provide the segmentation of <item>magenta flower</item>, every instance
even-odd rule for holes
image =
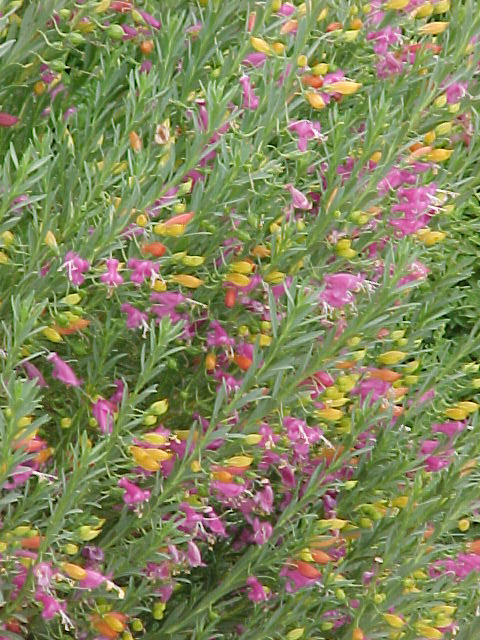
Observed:
[[[308,200],[304,194],[297,189],[290,183],[287,183],[284,188],[288,190],[292,197],[292,203],[294,207],[300,209],[304,210],[308,210],[312,208],[312,203]]]
[[[459,433],[463,431],[467,427],[466,423],[458,421],[449,421],[451,422],[437,423],[432,424],[432,433],[443,433],[450,438],[452,438]]]
[[[243,91],[243,107],[246,109],[254,110],[258,108],[259,104],[259,98],[255,95],[250,79],[247,75],[243,75],[239,81],[242,87]]]
[[[87,575],[86,575],[84,579],[79,581],[79,587],[89,589],[94,589],[101,585],[101,584],[107,580],[107,578],[99,572],[91,569],[85,569]]]
[[[133,270],[129,280],[138,284],[142,284],[146,279],[150,278],[154,279],[159,271],[159,265],[149,260],[129,259],[127,263],[127,267]]]
[[[88,271],[90,265],[88,261],[81,258],[76,252],[70,251],[66,254],[63,265],[66,269],[69,280],[76,286],[82,285],[85,279],[83,273]]]
[[[312,122],[308,120],[299,120],[297,121],[292,121],[288,126],[288,130],[294,132],[298,135],[298,149],[303,152],[307,149],[308,140],[316,138],[321,140],[320,125],[318,122]]]
[[[38,387],[49,387],[45,380],[42,374],[36,366],[29,362],[24,362],[23,366],[26,372],[27,376],[30,380],[36,380]]]
[[[268,596],[263,586],[255,576],[251,576],[247,578],[246,583],[249,588],[248,594],[247,596],[249,600],[256,603],[268,600]]]
[[[467,82],[458,82],[450,84],[447,88],[445,92],[448,104],[453,104],[458,102],[462,98],[466,95],[467,86]]]
[[[320,300],[335,308],[339,308],[354,302],[354,297],[352,293],[360,290],[363,277],[345,273],[338,273],[324,276],[325,284],[325,289],[320,295]]]
[[[156,29],[160,29],[162,25],[161,21],[155,18],[150,14],[145,11],[141,10],[138,10],[138,11],[146,23]]]
[[[56,352],[52,352],[47,356],[47,360],[53,362],[54,368],[52,374],[52,376],[68,386],[80,386],[83,384],[83,380],[79,379],[69,365],[59,357]]]
[[[213,320],[210,325],[211,330],[207,334],[207,345],[213,347],[220,347],[233,346],[235,342],[234,338],[229,337],[226,331],[223,329],[218,321]]]
[[[149,500],[151,493],[149,490],[143,490],[139,487],[133,483],[128,480],[127,478],[123,477],[118,482],[118,486],[125,490],[123,497],[125,504],[130,505],[140,504],[144,502]]]
[[[282,4],[281,5],[277,12],[280,15],[285,17],[289,17],[291,15],[295,12],[295,6],[292,4],[287,2]]]
[[[41,590],[37,590],[35,594],[35,599],[43,605],[43,609],[41,615],[44,620],[51,620],[56,614],[61,612],[65,612],[66,608],[66,604],[57,600],[54,596]]]
[[[246,489],[245,485],[228,482],[214,481],[210,483],[210,487],[217,492],[227,498],[234,498],[240,496]]]
[[[202,561],[201,555],[200,551],[198,547],[193,541],[189,540],[187,545],[188,549],[187,552],[187,556],[188,562],[191,567],[206,566]]]
[[[106,262],[107,272],[101,275],[100,278],[101,281],[111,287],[117,286],[123,283],[123,278],[118,272],[119,261],[116,259],[107,259]]]
[[[253,67],[259,67],[263,65],[266,61],[267,57],[265,53],[257,52],[253,52],[244,57],[242,61],[242,65],[249,65]]]
[[[121,311],[127,313],[127,327],[132,329],[141,327],[148,328],[148,314],[139,310],[130,304],[128,303],[123,303],[121,306]]]
[[[373,49],[377,54],[386,54],[390,46],[398,43],[401,39],[401,33],[399,28],[393,28],[389,25],[378,31],[374,31],[367,33],[367,40],[370,40],[374,42]]]
[[[375,378],[370,378],[363,380],[352,390],[352,394],[360,396],[363,403],[370,394],[370,403],[371,405],[386,395],[391,387],[391,383]]]
[[[254,533],[253,534],[253,540],[257,545],[261,545],[265,544],[272,535],[273,531],[272,525],[267,521],[262,521],[257,517],[255,517],[252,525]]]
[[[108,434],[112,433],[113,427],[113,407],[109,401],[103,398],[99,398],[96,402],[92,404],[92,415],[96,420],[102,433],[104,434]]]
[[[144,59],[141,64],[140,66],[139,73],[149,73],[153,65],[152,61],[148,59]]]
[[[5,112],[0,112],[0,126],[3,127],[10,127],[15,125],[19,120],[17,117]]]

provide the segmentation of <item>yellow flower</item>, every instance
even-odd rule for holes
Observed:
[[[225,464],[228,466],[236,467],[240,468],[250,466],[253,461],[253,458],[249,456],[239,455],[240,456],[235,456],[225,460]]]
[[[341,419],[344,415],[342,411],[331,407],[326,407],[328,408],[316,410],[315,414],[321,419],[331,421],[337,421]]]
[[[250,283],[250,279],[246,275],[238,273],[232,272],[225,277],[225,281],[240,287],[247,287]]]
[[[172,275],[172,280],[177,283],[188,288],[196,289],[204,283],[204,281],[194,276],[185,274]]]
[[[359,90],[362,85],[363,84],[346,80],[332,83],[324,86],[323,88],[328,91],[332,91],[336,93],[340,93],[342,95],[350,95],[354,93]]]
[[[389,351],[379,355],[377,359],[381,364],[389,365],[393,365],[399,362],[404,359],[407,354],[403,352],[392,350],[394,351]]]
[[[50,327],[45,327],[42,332],[43,334],[49,341],[58,343],[63,341],[63,339],[59,333],[54,329]]]
[[[71,578],[75,580],[83,580],[87,577],[87,571],[80,566],[72,563],[64,562],[61,565],[61,567],[66,574]]]
[[[444,413],[446,416],[454,420],[463,420],[466,418],[468,414],[465,410],[458,407],[453,407],[445,410]]]
[[[430,640],[439,640],[443,638],[443,633],[437,629],[424,623],[420,621],[414,625],[417,631],[421,636]]]
[[[387,613],[389,614],[384,614],[383,616],[388,625],[394,628],[400,629],[401,628],[405,625],[405,621],[399,616],[394,614]]]
[[[439,149],[434,149],[427,154],[427,159],[433,162],[443,162],[449,159],[453,153],[453,149],[445,149],[437,148]]]
[[[251,263],[247,261],[236,261],[236,262],[231,263],[230,268],[234,271],[241,274],[249,274],[252,272],[254,265]]]
[[[442,21],[444,22],[430,22],[424,25],[419,28],[419,33],[422,35],[437,35],[443,33],[449,25],[449,22]]]
[[[304,95],[306,95],[307,100],[312,107],[316,109],[321,109],[325,107],[325,104],[320,94],[318,94],[314,92],[308,92]]]
[[[271,55],[271,48],[269,44],[264,40],[261,38],[252,36],[250,39],[250,43],[251,45],[256,51],[267,54],[267,55]]]

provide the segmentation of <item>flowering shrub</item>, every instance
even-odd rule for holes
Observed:
[[[0,236],[0,431],[0,639],[250,638],[299,640],[472,639],[478,636],[477,584],[480,571],[480,525],[477,490],[479,355],[477,284],[478,87],[480,15],[475,0],[276,1],[98,0],[0,1],[0,146],[2,158]]]

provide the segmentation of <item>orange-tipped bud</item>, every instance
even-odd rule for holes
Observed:
[[[139,152],[142,148],[142,142],[139,136],[134,130],[129,133],[129,137],[130,145],[134,152]]]

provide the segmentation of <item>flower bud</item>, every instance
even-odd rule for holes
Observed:
[[[399,629],[401,628],[406,624],[404,620],[399,616],[394,614],[388,613],[383,615],[384,620],[388,623],[387,624],[393,628]]]
[[[324,90],[330,91],[344,95],[350,95],[354,93],[360,89],[363,84],[351,81],[345,80],[343,81],[334,82],[328,85],[324,85]]]
[[[253,48],[258,52],[263,53],[267,55],[271,55],[271,47],[266,41],[261,38],[252,36],[250,39],[250,43]]]
[[[301,628],[297,628],[293,629],[286,634],[286,640],[298,640],[303,637],[304,633],[304,629],[303,627]]]
[[[163,399],[153,403],[150,407],[150,411],[156,415],[157,416],[163,415],[168,409],[168,399]]]
[[[108,26],[107,31],[108,36],[115,40],[122,40],[125,34],[121,26],[117,24],[112,24]]]
[[[393,365],[399,362],[404,359],[407,354],[403,352],[392,350],[394,351],[389,351],[379,355],[376,359],[382,364],[389,365]]]
[[[325,107],[325,104],[320,94],[318,94],[314,92],[306,92],[306,96],[307,100],[311,106],[315,109],[321,109]]]
[[[63,339],[59,333],[54,329],[50,327],[47,327],[42,330],[43,335],[50,341],[56,343],[64,341],[63,340]]]
[[[87,573],[85,569],[84,569],[78,565],[66,562],[62,562],[61,565],[62,570],[71,578],[75,580],[83,580],[87,577]]]
[[[153,609],[152,614],[155,620],[160,620],[163,618],[165,609],[166,607],[166,603],[160,602],[156,602],[153,607]]]
[[[444,32],[448,26],[450,22],[430,22],[421,26],[418,31],[422,35],[438,35]]]

